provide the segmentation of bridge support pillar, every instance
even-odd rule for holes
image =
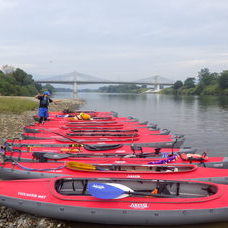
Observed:
[[[73,98],[75,99],[78,97],[77,94],[78,96],[77,91],[77,83],[78,82],[74,81],[73,86]]]
[[[161,88],[160,84],[155,84],[155,88],[154,86],[155,91],[160,91],[161,89]]]

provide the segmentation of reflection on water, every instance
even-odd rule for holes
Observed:
[[[228,130],[228,97],[202,96],[203,97],[191,96],[176,96],[156,94],[145,94],[141,95],[129,94],[112,94],[80,93],[79,97],[86,100],[86,104],[81,109],[101,111],[115,111],[119,113],[119,116],[133,116],[140,119],[142,121],[147,120],[151,122],[156,123],[162,128],[167,128],[174,133],[183,134],[186,136],[185,146],[191,146],[198,149],[199,153],[204,151],[213,156],[228,156],[228,138],[227,134]],[[196,227],[205,228],[228,227],[228,223],[217,223],[215,224],[192,225],[178,226],[182,228],[191,228]],[[78,226],[87,228],[92,227],[96,228],[106,227],[106,225],[89,224],[81,223],[70,223],[68,227],[74,227]],[[72,96],[68,93],[60,93],[55,95],[55,97],[66,98]],[[128,226],[110,226],[108,227],[119,228],[130,227]],[[132,227],[141,227],[139,226],[129,226]]]

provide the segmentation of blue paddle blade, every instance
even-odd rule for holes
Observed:
[[[90,182],[88,185],[88,192],[93,196],[97,198],[104,199],[115,199],[124,194],[125,192],[126,191],[120,188],[107,183],[106,184],[104,183]]]

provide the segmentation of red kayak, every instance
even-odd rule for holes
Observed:
[[[101,164],[105,163],[114,164],[138,164],[140,161],[144,164],[165,164],[169,163],[184,164],[196,164],[200,166],[206,167],[221,168],[228,168],[228,157],[208,157],[204,152],[202,155],[198,154],[194,154],[195,150],[190,148],[173,149],[169,148],[150,148],[144,149],[137,148],[131,151],[128,146],[124,146],[120,148],[105,150],[104,148],[94,147],[84,150],[90,145],[86,145],[79,152],[71,151],[67,147],[63,148],[57,148],[53,147],[54,151],[50,148],[34,147],[15,147],[10,151],[5,150],[5,158],[15,161],[34,162],[34,161],[43,162],[53,162],[76,161],[88,163],[92,163],[95,161]],[[56,150],[62,150],[62,153],[57,152],[56,154]]]
[[[71,113],[55,112],[49,112],[49,116],[47,121],[52,120],[63,120],[68,118],[69,117],[74,117],[81,114],[82,113],[90,114],[91,118],[98,119],[111,119],[119,116],[118,115],[116,112],[100,112],[90,111],[82,112],[84,111],[80,111],[78,112]],[[33,116],[34,120],[38,121],[39,120],[39,116],[37,115],[35,115]],[[134,119],[133,117],[132,119]]]
[[[136,128],[134,132],[115,132],[115,130],[107,129],[107,132],[102,132],[100,129],[100,132],[83,132],[83,130],[74,130],[55,128],[55,131],[51,130],[47,126],[45,128],[44,125],[38,133],[36,127],[34,132],[26,132],[22,134],[23,138],[26,139],[34,139],[39,138],[37,139],[63,138],[61,137],[70,138],[91,138],[91,139],[95,138],[99,138],[103,137],[108,138],[128,138],[145,136],[149,139],[148,140],[152,139],[151,140],[159,138],[168,139],[166,138],[171,138],[175,135],[163,134],[154,134],[150,131],[143,130],[145,131],[138,131]],[[108,130],[112,130],[109,133]],[[29,129],[33,129],[32,127]]]
[[[54,112],[49,112],[49,117],[54,117],[59,116],[60,118],[65,116],[66,115],[77,115],[83,112],[84,113],[88,114],[93,117],[113,117],[119,115],[115,112],[100,112],[89,110],[79,110],[75,112],[63,113],[62,111]],[[36,114],[34,117],[38,117]]]
[[[228,191],[228,186],[226,185],[203,182],[166,180],[111,178],[84,178],[67,176],[58,178],[3,181],[0,181],[0,196],[2,205],[33,214],[48,217],[66,220],[85,222],[109,224],[142,225],[169,225],[192,224],[215,222],[227,221],[228,205],[227,199]]]
[[[56,139],[63,138],[82,139],[94,139],[98,138],[99,139],[104,137],[105,138],[117,139],[120,138],[120,139],[125,138],[135,138],[139,137],[139,135],[136,131],[136,133],[101,133],[93,134],[95,133],[89,134],[84,134],[69,132],[63,132],[63,133],[51,131],[41,131],[43,132],[35,133],[23,133],[22,136],[25,139],[37,139],[35,138],[42,139],[50,139],[54,138]]]
[[[148,125],[139,124],[135,123],[134,124],[129,122],[123,123],[124,122],[110,123],[90,123],[85,123],[81,124],[77,123],[61,122],[55,122],[49,121],[51,122],[45,122],[45,123],[41,125],[40,123],[38,124],[44,127],[50,128],[51,127],[60,127],[77,128],[108,128],[112,129],[112,128],[116,129],[116,128],[120,129],[125,128],[131,128],[135,129],[136,128],[140,128],[144,127],[148,128]]]
[[[69,125],[76,126],[96,125],[101,125],[99,126],[108,125],[116,125],[133,126],[139,126],[137,127],[143,126],[147,126],[147,122],[142,123],[137,121],[126,121],[115,119],[116,120],[106,121],[108,120],[103,121],[97,120],[90,120],[84,121],[86,120],[81,121],[77,121],[61,120],[57,120],[59,121],[53,120],[44,122],[44,125],[51,126]]]
[[[87,140],[92,139],[97,139],[102,141],[102,139],[114,139],[118,141],[120,138],[120,141],[125,140],[123,139],[130,140],[134,139],[136,140],[141,139],[145,139],[148,141],[152,141],[171,139],[175,137],[174,135],[154,135],[146,134],[130,133],[105,133],[103,134],[99,133],[95,134],[93,133],[86,134],[74,133],[75,132],[69,133],[62,133],[51,131],[47,130],[39,133],[23,133],[22,135],[23,139],[60,139],[64,138],[77,139]]]
[[[97,178],[101,177],[106,178],[126,178],[149,179],[156,179],[163,180],[167,179],[172,180],[196,180],[212,182],[217,183],[228,184],[228,169],[205,168],[190,164],[186,165],[175,164],[163,165],[148,165],[150,164],[145,165],[142,161],[138,161],[138,164],[101,164],[94,162],[92,164],[88,163],[84,163],[76,161],[71,161],[64,163],[23,163],[13,162],[15,163],[7,162],[1,166],[0,179],[23,179],[46,178],[62,176],[89,177]]]
[[[156,129],[146,128],[126,128],[114,129],[106,128],[108,127],[97,129],[96,127],[93,129],[89,129],[91,128],[86,129],[83,127],[79,127],[82,129],[78,129],[74,127],[50,126],[52,127],[48,127],[48,131],[51,131],[61,133],[70,133],[70,132],[90,134],[100,133],[105,134],[109,134],[113,133],[114,134],[120,133],[124,134],[123,133],[129,134],[130,133],[149,134],[166,134],[166,135],[170,133],[171,132],[166,129],[160,130]],[[31,133],[47,132],[46,124],[45,126],[42,124],[35,124],[33,125],[32,125],[24,127],[24,132]]]
[[[93,146],[85,144],[79,144],[74,146],[66,147],[33,147],[25,146],[19,147],[14,147],[11,149],[15,150],[19,150],[22,152],[44,152],[65,153],[79,154],[96,153],[100,153],[117,155],[118,154],[123,156],[128,155],[141,154],[142,156],[147,154],[154,153],[158,154],[163,153],[171,153],[175,152],[184,153],[193,153],[197,150],[189,147],[177,148],[166,148],[144,147],[137,146],[131,145],[133,146],[119,144],[107,145],[99,145]]]
[[[138,120],[134,118],[128,119],[130,118],[124,117],[92,117],[92,119],[77,119],[73,117],[75,116],[67,116],[63,117],[55,116],[49,116],[47,123],[52,122],[58,123],[59,122],[67,122],[84,123],[102,122],[134,122],[138,122]]]
[[[104,113],[96,114],[95,112],[93,113],[85,113],[90,115],[92,119],[85,120],[81,119],[78,120],[78,119],[75,121],[92,121],[97,120],[102,121],[111,120],[115,120],[130,121],[134,121],[138,120],[132,117],[118,117],[118,115],[113,113]],[[86,112],[74,113],[66,113],[68,114],[53,112],[49,112],[48,122],[49,120],[54,121],[52,120],[57,121],[64,120],[62,121],[74,120],[74,117],[80,115],[80,113],[84,113]],[[34,119],[38,119],[40,118],[36,115],[35,114]]]
[[[78,151],[77,149],[61,148],[61,152],[56,152],[51,150],[51,148],[47,149],[47,148],[41,152],[42,151],[36,151],[30,152],[34,149],[29,147],[29,152],[24,152],[19,149],[21,147],[17,147],[10,150],[6,149],[4,153],[4,157],[7,158],[20,161],[37,161],[44,162],[51,161],[74,160],[85,158],[91,158],[92,160],[96,159],[109,158],[111,162],[113,157],[118,160],[122,158],[124,159],[127,158],[149,158],[153,160],[159,164],[167,163],[173,161],[177,159],[177,149],[171,150],[173,149],[165,149],[156,148],[152,151],[150,148],[146,151],[138,150],[131,151],[128,149],[125,151],[124,149],[118,148],[106,151],[101,149],[96,151],[93,146],[85,145],[86,150]],[[194,151],[188,148],[178,149],[178,153],[184,153],[191,154],[188,152]],[[202,161],[207,160],[207,156],[203,156],[197,159]]]
[[[145,128],[151,130],[159,130],[156,125],[138,124],[134,124],[130,125],[120,123],[116,124],[96,124],[98,125],[92,124],[76,124],[68,124],[62,123],[60,122],[56,123],[49,121],[51,122],[40,123],[34,124],[28,127],[28,128],[26,126],[26,129],[34,128],[36,129],[36,127],[41,128],[49,128],[47,129],[56,128],[69,129],[73,129],[80,130],[78,129],[85,130],[93,129],[96,130],[118,130],[125,129],[141,129]]]
[[[128,138],[120,139],[122,138],[114,139],[110,139],[103,137],[99,139],[72,139],[64,137],[66,139],[48,139],[36,140],[30,139],[26,140],[14,139],[8,139],[6,142],[11,145],[17,146],[21,146],[21,144],[23,144],[27,146],[31,146],[56,147],[67,147],[70,145],[74,143],[78,144],[79,143],[96,145],[99,144],[117,144],[115,143],[121,144],[130,145],[133,143],[140,146],[147,147],[155,147],[168,148],[172,147],[175,148],[179,148],[183,143],[185,139],[181,137],[182,138],[160,138],[162,137],[156,138],[152,138],[149,136],[144,136],[146,137],[137,138],[139,137]]]

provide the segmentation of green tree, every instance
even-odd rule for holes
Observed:
[[[52,85],[48,84],[45,85],[45,87],[44,85],[42,90],[44,90],[42,91],[48,90],[52,95],[53,93],[55,90],[55,89]]]
[[[178,89],[182,87],[183,87],[183,82],[179,80],[175,82],[173,86],[174,89]]]
[[[193,77],[189,77],[191,78],[187,78],[184,82],[184,87],[187,88],[194,88],[195,86],[195,78]]]
[[[39,92],[37,91],[41,91],[42,87],[40,84],[34,82],[32,75],[30,75],[18,68],[13,71],[5,71],[8,73],[5,73],[1,71],[0,74],[0,94],[3,95],[22,96],[33,96]]]
[[[210,73],[209,69],[207,68],[203,68],[199,73],[198,71],[199,84],[203,85],[201,86],[203,87],[214,84],[216,82],[218,74],[216,73]]]
[[[33,77],[22,70],[18,68],[13,72],[8,75],[10,76],[11,74],[13,78],[14,77],[19,85],[23,86],[31,84],[34,84],[34,80],[31,78]]]
[[[115,86],[113,85],[100,87],[98,90],[101,92],[114,93],[136,93],[141,91],[141,87],[134,84],[131,84],[127,85],[119,85]]]
[[[42,85],[39,83],[35,82],[34,84],[37,91],[41,92],[42,90]]]
[[[228,70],[224,71],[223,71],[220,76],[218,80],[220,88],[224,89],[228,88]]]

